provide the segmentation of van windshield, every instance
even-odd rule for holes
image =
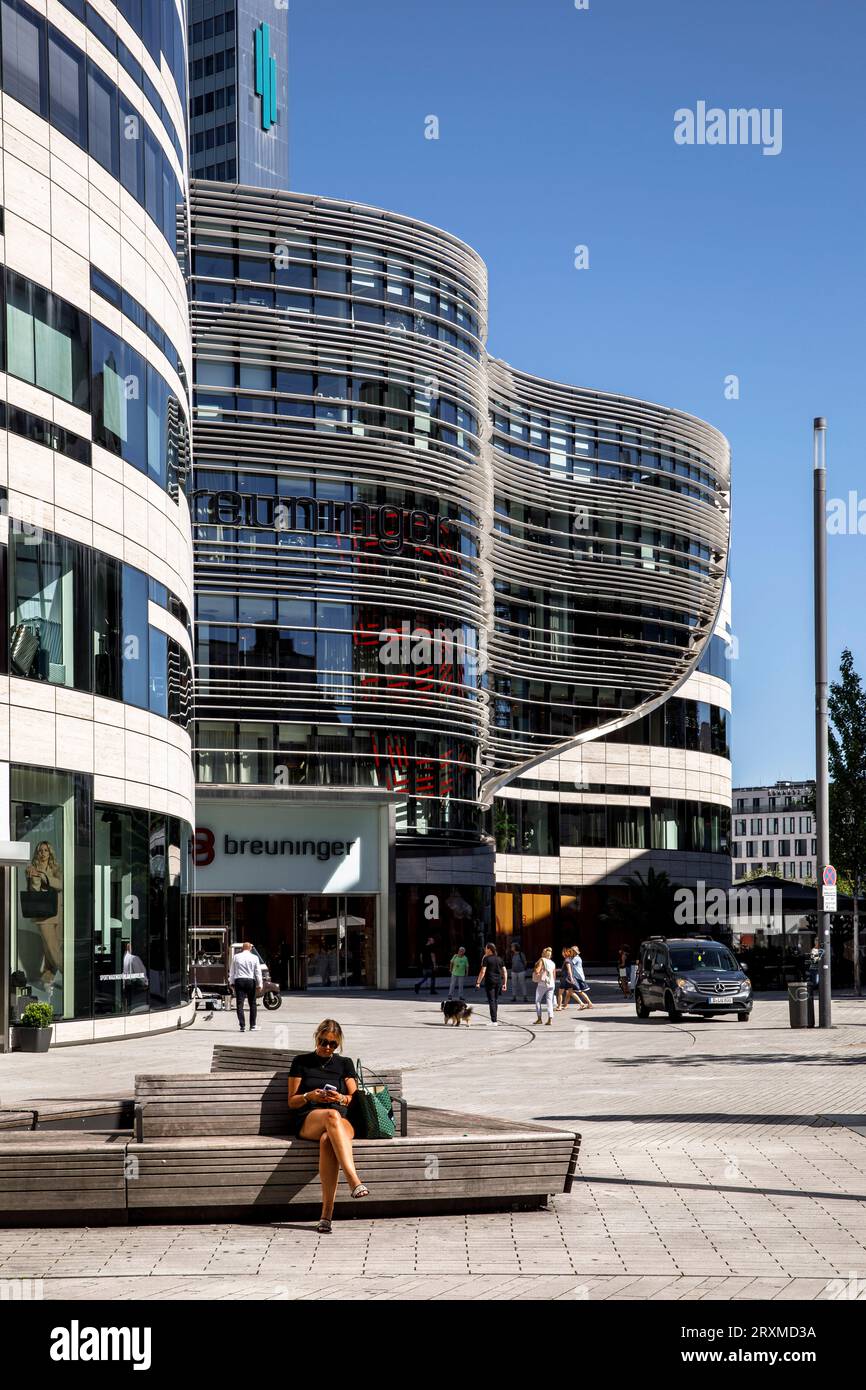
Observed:
[[[679,947],[670,949],[670,957],[672,968],[676,971],[686,972],[698,970],[723,971],[739,971],[738,964],[729,951],[719,945],[708,947]]]

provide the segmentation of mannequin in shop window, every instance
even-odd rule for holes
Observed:
[[[38,920],[43,952],[41,982],[50,995],[53,990],[55,978],[63,965],[62,914],[63,880],[62,869],[55,856],[52,845],[46,840],[37,844],[30,864],[24,869],[27,880],[27,912],[22,908],[22,914]],[[36,914],[42,911],[47,914],[43,917]],[[40,906],[39,896],[45,896]]]

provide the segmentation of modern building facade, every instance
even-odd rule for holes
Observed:
[[[731,809],[729,630],[729,599],[727,595],[712,638],[697,667],[676,692],[649,715],[543,762],[529,773],[515,778],[496,798],[492,820],[497,844],[495,921],[498,940],[519,939],[534,958],[546,944],[557,950],[576,941],[589,962],[611,962],[619,946],[637,947],[628,926],[618,921],[617,906],[629,896],[623,881],[628,875],[665,872],[675,884],[727,889],[731,883],[730,843]]]
[[[1,0],[3,339],[0,466],[5,499],[0,563],[6,612],[1,641],[0,838],[28,842],[31,862],[11,875],[11,958],[0,963],[15,996],[51,1002],[60,1043],[170,1027],[187,1018],[185,909],[194,795],[189,727],[192,709],[192,562],[190,516],[184,490],[189,470],[191,347],[184,271],[188,237],[187,188],[186,12],[176,0],[40,0]]]
[[[731,850],[734,879],[740,879],[751,873],[771,874],[794,880],[806,881],[815,879],[817,846],[814,808],[815,780],[791,781],[783,780],[771,785],[734,788],[733,793],[733,832]]]
[[[190,163],[192,176],[278,190],[288,187],[289,154],[288,135],[288,4],[248,0],[189,0]]]
[[[192,312],[196,374],[193,510],[197,604],[197,914],[260,941],[281,981],[293,988],[334,983],[386,986],[411,969],[426,935],[474,946],[497,922],[504,941],[526,925],[523,898],[550,885],[580,914],[573,892],[655,855],[673,869],[725,879],[728,873],[727,675],[714,636],[728,631],[724,599],[729,527],[729,456],[724,437],[690,416],[634,400],[540,381],[487,356],[487,272],[476,252],[445,232],[389,212],[330,199],[194,182]],[[591,862],[609,835],[594,813],[608,805],[616,862]],[[512,864],[507,823],[517,813],[521,848]],[[536,810],[549,783],[557,814]],[[508,916],[504,897],[516,886],[522,897]],[[494,864],[495,830],[504,854]]]

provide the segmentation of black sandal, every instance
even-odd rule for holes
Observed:
[[[325,1234],[332,1233],[332,1221],[329,1219],[321,1218],[316,1228],[318,1233]]]

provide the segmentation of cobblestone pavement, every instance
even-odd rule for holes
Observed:
[[[348,1050],[370,1064],[403,1065],[407,1098],[423,1104],[571,1124],[582,1132],[581,1181],[548,1212],[340,1221],[331,1237],[319,1237],[307,1223],[0,1231],[0,1279],[41,1280],[45,1298],[488,1299],[761,1299],[866,1298],[866,1003],[837,1001],[832,1031],[789,1031],[785,1002],[760,998],[748,1027],[729,1019],[671,1024],[661,1015],[640,1023],[629,1004],[600,981],[594,1010],[555,1019],[552,1028],[531,1029],[532,1013],[523,1005],[504,1005],[499,1028],[443,1029],[435,1000],[412,994],[327,1000],[347,1033]],[[213,1040],[304,1048],[326,1004],[322,997],[294,996],[253,1035],[238,1039],[231,1016],[217,1016],[180,1034],[51,1052],[46,1058],[0,1057],[0,1104],[50,1097],[128,1093],[134,1072],[207,1070]]]

